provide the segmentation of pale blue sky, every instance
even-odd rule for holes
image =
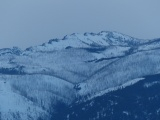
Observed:
[[[23,49],[27,47],[41,44],[53,38],[62,38],[64,35],[74,33],[95,32],[99,32],[103,30],[112,31],[116,31],[136,37],[146,39],[156,38],[160,37],[160,0],[0,0],[0,48],[8,47],[17,46]]]

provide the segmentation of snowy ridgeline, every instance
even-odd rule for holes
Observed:
[[[15,47],[12,49],[0,49],[0,91],[3,96],[0,96],[0,118],[13,120],[22,118],[31,119],[45,118],[50,119],[51,115],[54,111],[54,107],[58,101],[67,104],[72,103],[76,98],[90,95],[90,98],[105,94],[109,89],[118,87],[130,82],[130,80],[143,77],[144,76],[159,73],[160,69],[160,50],[159,52],[160,44],[159,39],[149,40],[143,40],[137,39],[115,32],[101,32],[97,34],[93,33],[78,34],[74,34],[66,36],[61,40],[59,39],[54,39],[42,45],[28,48],[24,51],[22,51]]]

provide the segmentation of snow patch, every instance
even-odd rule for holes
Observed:
[[[130,86],[140,81],[146,79],[144,78],[137,78],[135,79],[134,79],[123,84],[122,85],[110,88],[107,89],[99,92],[99,93],[93,95],[86,100],[90,100],[103,95],[112,91],[114,91],[125,88],[126,87]],[[81,88],[82,87],[86,87],[86,86],[82,84]],[[82,91],[80,92],[84,92],[86,91]]]

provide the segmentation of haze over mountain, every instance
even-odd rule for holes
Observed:
[[[143,109],[145,113],[140,116],[136,110],[132,111],[128,108],[122,111],[122,109],[125,105],[125,101],[129,103],[132,108],[133,103],[139,106],[134,102],[137,100],[143,101],[144,93],[146,95],[145,98],[157,102],[159,99],[159,94],[155,91],[155,87],[159,86],[160,60],[160,39],[151,39],[145,40],[132,37],[117,32],[103,31],[98,33],[86,33],[82,34],[74,33],[70,35],[66,35],[63,39],[52,39],[48,42],[38,46],[33,46],[26,49],[27,50],[22,50],[16,47],[10,48],[0,49],[0,118],[3,120],[48,120],[81,119],[85,120],[94,119],[102,120],[107,118],[113,114],[116,114],[117,119],[138,119],[143,118],[144,115],[146,119],[153,120],[158,120],[160,114],[159,113],[160,106],[156,104],[156,108],[149,111],[150,108],[155,106],[148,101],[141,105],[145,108],[146,103],[149,107]],[[130,97],[137,97],[130,101],[125,97],[130,94],[134,94]],[[123,98],[124,103],[120,107],[116,108],[122,100],[118,98]],[[118,110],[127,115],[129,117],[123,117]],[[137,89],[142,89],[143,95],[137,92]],[[154,91],[150,91],[151,85]],[[149,114],[153,115],[154,117],[147,116]],[[115,99],[113,97],[115,96],[119,96]],[[122,96],[124,92],[126,96]],[[85,111],[86,115],[81,111]],[[110,105],[109,109],[106,107]],[[107,100],[106,104],[103,103]],[[98,105],[97,109],[94,108]]]
[[[159,25],[160,18],[159,14],[160,8],[159,6],[160,2],[159,0],[113,0],[67,0],[34,0],[0,0],[0,44],[0,48],[4,48],[8,47],[17,46],[24,49],[30,46],[34,46],[43,43],[52,38],[60,38],[64,35],[69,34],[76,32],[76,33],[91,32],[98,32],[102,30],[111,31],[117,31],[137,38],[146,39],[158,38],[160,33],[160,23]]]

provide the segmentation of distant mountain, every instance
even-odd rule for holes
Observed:
[[[144,40],[135,38],[116,32],[103,31],[99,33],[89,33],[79,34],[75,33],[64,37],[63,39],[52,39],[47,43],[43,43],[42,45],[30,47],[23,51],[16,47],[10,48],[0,49],[0,118],[3,120],[55,120],[79,120],[77,119],[86,120],[97,120],[109,119],[113,120],[117,119],[121,120],[126,119],[130,120],[134,119],[143,120],[159,120],[159,112],[156,113],[160,108],[158,104],[159,99],[158,94],[160,66],[160,39]],[[132,109],[135,106],[139,106],[140,104],[136,102],[138,99],[142,102],[142,108]],[[150,103],[148,99],[153,99],[154,104]],[[150,112],[149,111],[150,107],[154,107]],[[153,98],[153,94],[156,95],[158,96]],[[141,93],[137,91],[141,89]],[[128,107],[124,107],[127,103]],[[145,87],[147,86],[153,86],[151,87]],[[144,98],[147,99],[145,102]]]

